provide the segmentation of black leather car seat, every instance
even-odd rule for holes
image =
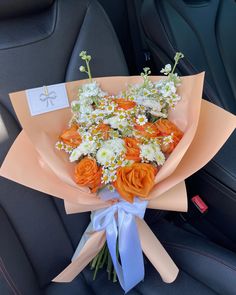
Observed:
[[[235,81],[236,73],[236,42],[234,37],[236,21],[236,3],[232,0],[218,1],[220,0],[182,0],[178,1],[172,0],[144,0],[142,7],[142,22],[148,46],[152,54],[155,65],[158,69],[164,64],[169,63],[177,50],[184,53],[185,57],[181,62],[178,68],[182,75],[187,75],[202,71],[206,71],[206,78],[203,97],[233,113],[236,114],[236,85]],[[205,168],[189,179],[190,186],[189,187],[190,195],[200,194],[204,197],[210,208],[208,216],[206,218],[217,233],[212,237],[221,242],[218,236],[226,235],[227,239],[222,238],[228,246],[236,251],[236,221],[234,217],[236,210],[236,155],[235,151],[236,139],[236,132],[234,132],[223,148]]]
[[[54,0],[17,1],[1,0],[0,5],[0,119],[0,162],[4,157],[20,128],[8,98],[8,92],[66,81],[79,79],[84,77],[78,70],[80,63],[79,54],[80,50],[86,50],[93,55],[92,66],[93,76],[120,75],[128,75],[128,70],[118,40],[106,15],[96,1],[82,0]],[[0,187],[0,295],[35,295],[40,294],[57,295],[124,294],[119,285],[108,282],[105,271],[100,272],[96,281],[92,281],[92,273],[87,267],[73,282],[66,284],[59,284],[51,283],[51,279],[67,266],[80,239],[89,221],[89,213],[78,214],[67,216],[64,211],[63,202],[38,192],[1,178]],[[165,244],[168,250],[177,262],[181,270],[180,274],[175,283],[168,285],[162,282],[157,272],[146,261],[146,276],[145,281],[139,284],[130,294],[173,294],[177,295],[200,294],[232,294],[236,288],[236,284],[234,279],[236,271],[236,258],[234,254],[209,242],[203,237],[191,234],[163,221],[157,224],[153,224],[152,228]]]

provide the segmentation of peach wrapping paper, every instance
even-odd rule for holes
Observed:
[[[65,207],[68,214],[95,210],[109,206],[112,202],[104,202],[95,194],[91,194],[87,188],[77,186],[73,180],[73,174],[74,164],[68,162],[68,156],[58,151],[53,148],[61,131],[65,129],[71,116],[70,108],[68,108],[32,117],[29,112],[25,91],[10,94],[12,103],[23,129],[10,150],[0,170],[1,175],[14,181],[56,197],[62,198],[65,203]],[[158,173],[155,180],[155,185],[150,194],[148,208],[179,211],[187,211],[187,198],[184,180],[205,165],[218,151],[236,127],[236,120],[235,116],[208,102],[201,99],[204,73],[180,78],[182,82],[178,92],[183,97],[174,110],[169,112],[169,117],[184,133],[183,138]],[[165,250],[147,225],[143,220],[137,219],[137,224],[143,251],[160,274],[163,280],[169,283],[175,280],[178,273],[178,269]],[[79,254],[64,271],[55,278],[55,282],[69,282],[80,273],[83,269],[100,250],[105,242],[105,232],[90,232],[90,238],[86,240]],[[117,94],[129,84],[142,82],[140,77],[108,77],[96,79],[104,90],[111,94]],[[70,102],[76,98],[79,85],[87,82],[87,80],[66,83],[67,92]],[[164,77],[151,77],[154,82]]]

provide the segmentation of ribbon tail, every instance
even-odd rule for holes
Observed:
[[[141,244],[143,251],[147,257],[159,273],[163,281],[167,283],[171,283],[176,279],[179,272],[179,270],[169,255],[154,234],[144,220],[137,218],[136,218]]]
[[[122,286],[126,293],[144,279],[144,266],[143,255],[137,227],[136,223],[135,218],[132,214],[124,214],[126,215],[121,224],[119,234],[119,250],[122,267],[123,273],[123,279]]]
[[[110,253],[121,287],[127,292],[140,282],[144,277],[144,267],[142,251],[137,228],[134,216],[126,213],[122,210],[118,210],[118,232],[115,218],[113,221],[106,229],[107,242]],[[117,239],[119,235],[118,243],[119,247],[119,252],[121,264],[119,262],[117,255]]]
[[[73,261],[57,276],[51,281],[56,282],[71,282],[87,265],[99,252],[102,248],[106,240],[106,238],[105,231],[101,231],[92,233],[91,234],[90,238],[85,242],[84,246],[81,250],[77,257],[73,259]]]

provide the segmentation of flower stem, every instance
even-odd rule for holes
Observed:
[[[112,262],[111,258],[110,253],[108,253],[107,268],[108,276],[108,280],[111,280],[112,264]]]
[[[85,60],[86,64],[88,77],[89,77],[89,81],[92,82],[92,78],[91,71],[90,67],[89,62],[88,60]]]
[[[110,253],[108,249],[107,243],[106,242],[100,251],[94,258],[91,263],[91,270],[94,270],[93,279],[94,280],[95,280],[99,269],[103,268],[106,263],[107,265],[106,270],[108,274],[108,280],[112,280],[113,283],[117,282],[117,274],[115,269],[113,265],[112,259]],[[117,259],[119,259],[119,254],[118,243],[117,241],[117,246],[116,251]]]
[[[98,255],[98,257],[95,264],[96,264],[94,273],[93,280],[95,280],[97,275],[98,270],[100,267],[104,252],[106,248],[106,245],[104,245],[102,249],[98,254],[97,257]]]
[[[180,52],[176,52],[176,54],[174,58],[175,62],[175,63],[172,70],[170,74],[173,74],[180,59],[181,59],[185,56]]]

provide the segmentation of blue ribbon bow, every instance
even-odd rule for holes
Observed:
[[[98,210],[93,213],[91,222],[94,230],[97,231],[105,230],[106,232],[107,244],[119,281],[123,289],[127,292],[140,282],[144,277],[144,265],[142,251],[135,218],[136,217],[143,219],[148,201],[141,201],[136,198],[132,204],[122,200],[108,208]],[[116,253],[117,238],[121,264],[119,262]]]

